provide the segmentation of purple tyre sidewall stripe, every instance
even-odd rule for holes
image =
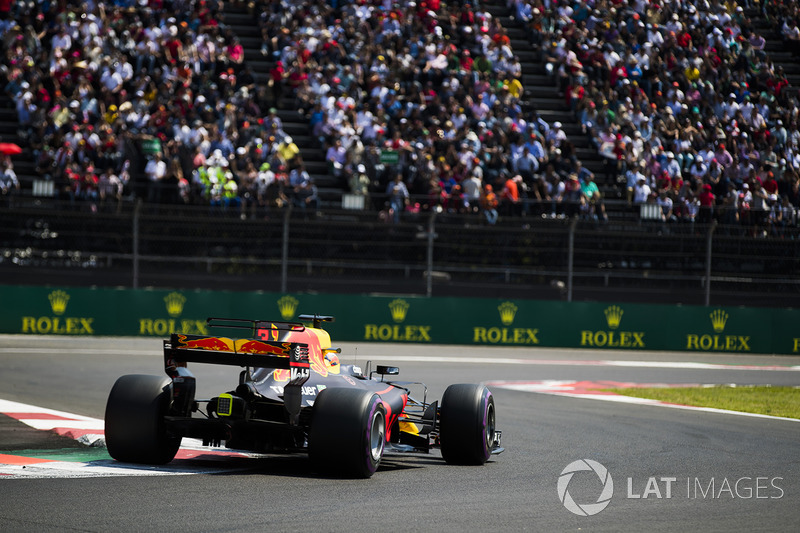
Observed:
[[[483,397],[483,423],[481,427],[481,436],[484,453],[485,456],[488,457],[490,453],[489,444],[487,436],[486,431],[488,425],[489,405],[489,401],[492,395],[490,391],[485,388],[482,395]]]
[[[367,468],[371,472],[376,472],[379,461],[373,462],[371,444],[371,438],[373,417],[381,402],[377,397],[373,397],[371,401],[371,406],[369,414],[367,418],[366,433],[365,446],[366,444],[366,453],[365,455]]]

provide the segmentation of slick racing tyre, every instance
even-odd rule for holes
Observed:
[[[360,389],[338,388],[327,388],[320,392],[314,404],[308,446],[309,456],[313,466],[321,472],[329,472],[351,477],[367,478],[372,476],[378,468],[385,448],[387,428],[385,407],[377,394]]]
[[[485,386],[473,384],[455,384],[449,386],[442,397],[440,411],[440,431],[439,435],[442,456],[448,464],[482,465],[487,461],[491,454],[495,430],[495,408],[492,393]]]
[[[126,375],[119,378],[114,385],[108,397],[105,414],[105,437],[108,451],[112,458],[124,462],[151,464],[166,464],[174,458],[181,443],[181,438],[168,436],[165,426],[164,419],[170,404],[172,393],[172,384],[170,378],[150,375]]]

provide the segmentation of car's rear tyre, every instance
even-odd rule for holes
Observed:
[[[174,458],[181,443],[181,437],[172,437],[167,434],[164,419],[170,405],[172,393],[172,381],[166,377],[146,375],[126,375],[119,378],[114,385],[108,397],[105,414],[105,438],[108,451],[112,458],[124,462],[151,464],[166,464]]]
[[[378,468],[385,448],[387,427],[385,407],[377,394],[365,390],[344,388],[327,388],[320,392],[314,403],[308,446],[309,456],[313,466],[319,471],[353,477],[367,478],[372,476]]]
[[[474,384],[454,384],[447,388],[441,400],[439,436],[442,456],[448,464],[459,464],[480,465],[485,463],[491,455],[495,429],[495,408],[492,393],[485,386]]]

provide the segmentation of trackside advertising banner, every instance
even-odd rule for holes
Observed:
[[[324,325],[335,341],[406,342],[412,343],[457,344],[715,352],[800,354],[800,310],[652,305],[609,303],[573,303],[523,300],[436,298],[317,294],[71,288],[0,286],[0,334],[130,336],[164,337],[172,333],[209,334],[206,322],[208,317],[295,321],[300,314],[333,315],[335,322]]]

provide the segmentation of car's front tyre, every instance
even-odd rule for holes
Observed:
[[[105,414],[105,438],[108,451],[112,458],[124,462],[151,464],[166,464],[174,458],[181,444],[181,437],[168,436],[165,426],[164,418],[169,408],[172,395],[172,381],[166,377],[146,375],[126,375],[119,378],[114,385],[108,397]]]
[[[482,465],[490,458],[494,441],[495,427],[495,407],[492,393],[484,385],[470,384],[454,384],[447,388],[442,398],[440,410],[440,425],[439,436],[442,456],[448,464]]]

